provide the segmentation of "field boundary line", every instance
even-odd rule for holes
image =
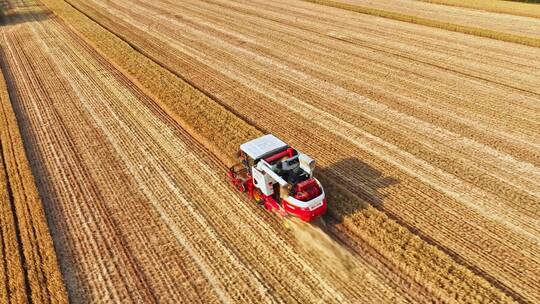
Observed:
[[[370,15],[394,20],[416,24],[442,29],[466,34],[508,42],[520,44],[533,47],[540,47],[540,39],[536,38],[508,33],[482,28],[440,21],[423,17],[414,16],[401,13],[378,9],[353,4],[343,3],[338,1],[324,0],[301,0],[303,1],[335,8],[342,9],[358,13]]]
[[[262,135],[261,131],[230,111],[217,100],[206,94],[143,54],[122,38],[112,32],[91,17],[80,11],[67,1],[61,0],[41,0],[79,36],[105,58],[159,105],[174,120],[221,161],[229,166],[233,161],[232,157],[240,144],[247,140]],[[432,297],[440,301],[471,301],[480,297],[486,302],[513,302],[512,297],[496,287],[488,280],[453,259],[436,246],[431,245],[397,222],[389,218],[387,214],[376,209],[328,178],[323,178],[329,190],[329,199],[332,203],[334,217],[339,220],[351,209],[357,210],[354,215],[345,217],[344,223],[357,231],[362,231],[366,243],[391,261],[411,280],[426,287]],[[413,252],[421,254],[424,259],[418,259],[407,256]],[[380,240],[380,234],[386,234],[388,238]],[[456,280],[455,284],[446,284],[448,280]],[[388,243],[386,239],[395,240]]]

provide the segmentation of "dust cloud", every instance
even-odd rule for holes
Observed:
[[[306,223],[296,218],[285,218],[286,225],[295,237],[300,247],[325,265],[327,265],[335,271],[343,275],[352,276],[355,270],[354,256],[342,245],[330,237],[328,233],[325,231],[326,227],[323,219],[319,218],[315,223]]]

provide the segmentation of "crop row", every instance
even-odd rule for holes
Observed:
[[[531,3],[517,3],[520,2],[539,2],[537,1],[526,1],[514,0],[514,2],[498,0],[477,0],[473,1],[467,0],[420,0],[425,2],[460,7],[470,8],[499,13],[510,14],[536,18],[540,18],[540,8],[537,4]]]
[[[540,39],[492,30],[488,29],[445,22],[422,17],[414,16],[401,13],[372,8],[363,6],[336,1],[322,0],[302,0],[309,2],[347,10],[376,16],[401,21],[423,25],[462,33],[472,35],[494,39],[536,47],[540,47]]]
[[[0,302],[5,303],[11,301],[15,303],[31,302],[40,303],[67,303],[67,296],[43,208],[25,152],[22,140],[2,72],[0,71],[0,216],[1,239],[0,257],[3,261],[4,268],[0,268]]]
[[[240,143],[262,134],[257,130],[184,81],[138,52],[126,43],[62,1],[44,0],[45,4],[106,57],[164,107],[167,112],[211,151],[227,164],[233,163],[232,156]],[[364,203],[357,197],[325,177],[320,176],[328,190],[332,216],[343,219],[344,224],[350,229],[356,231],[372,246],[392,259],[405,272],[411,277],[430,287],[433,292],[440,292],[440,298],[450,299],[454,298],[464,301],[510,301],[508,297],[485,281],[454,261],[448,256],[436,248],[428,244],[378,210]],[[356,210],[359,204],[364,205],[363,209],[345,216],[352,210]]]

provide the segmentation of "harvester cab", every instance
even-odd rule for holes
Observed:
[[[274,211],[283,216],[292,215],[308,222],[325,213],[326,209],[326,201],[323,187],[317,179],[313,177],[313,171],[315,167],[315,161],[305,154],[301,153],[288,145],[273,135],[264,135],[241,145],[238,153],[239,163],[229,169],[228,175],[232,184],[241,192],[247,192],[249,197],[264,206],[267,210]]]

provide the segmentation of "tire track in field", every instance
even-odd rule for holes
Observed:
[[[150,251],[144,245],[141,249],[138,245],[135,250],[139,250],[145,253],[137,258],[145,259],[145,254],[151,257],[154,253]],[[73,59],[66,58],[65,54],[61,52],[57,52],[51,55],[54,58],[64,58],[66,62],[73,62]],[[70,79],[68,75],[72,74],[76,74],[79,72],[73,67],[69,74],[65,74],[65,71],[59,70],[58,73],[64,76],[65,79]],[[166,270],[154,259],[149,261],[155,269],[162,271]],[[78,95],[75,97],[81,98],[81,93],[77,88],[76,84],[70,83],[70,84],[74,91]],[[132,233],[134,234],[138,233],[145,234],[149,234],[138,226],[136,232]],[[123,216],[128,218],[132,215],[129,210],[125,210]],[[85,54],[79,53],[74,53],[75,56],[78,56],[78,58],[85,58]],[[164,278],[168,284],[173,284],[172,281],[173,278]],[[68,111],[61,114],[65,117],[67,117],[72,114]],[[108,176],[104,176],[104,184],[108,184],[111,182],[107,180]],[[120,189],[116,188],[109,191],[112,195]],[[118,219],[113,219],[118,226],[118,221],[124,222],[124,220],[116,218]],[[175,294],[173,289],[172,291],[173,292],[172,296],[176,297],[180,297],[180,294]],[[46,45],[41,46],[50,52],[50,48]],[[138,272],[138,275],[144,277],[142,270]],[[88,114],[82,110],[81,117]],[[126,242],[124,236],[123,246],[127,246]],[[58,35],[62,37],[62,34],[66,35],[69,33],[62,33]],[[103,145],[107,145],[109,142],[104,141]],[[145,222],[153,221],[151,219],[146,219]],[[91,82],[88,78],[85,82],[89,83]],[[126,189],[124,193],[131,191]],[[42,31],[43,35],[46,32]],[[72,121],[77,121],[76,118]],[[100,168],[95,171],[100,171]],[[36,36],[40,36],[37,33]],[[89,123],[93,123],[90,120]],[[98,176],[93,178],[99,178]],[[58,62],[63,62],[62,60]],[[63,51],[66,52],[66,50]],[[156,273],[159,274],[159,272]]]
[[[4,191],[0,192],[1,213],[0,218],[0,231],[2,256],[6,256],[2,260],[2,266],[5,273],[2,277],[2,285],[6,286],[3,296],[9,301],[30,302],[31,298],[29,292],[28,274],[25,265],[25,259],[22,248],[20,232],[17,223],[16,213],[12,200],[13,200],[6,163],[1,144],[0,146],[0,180],[5,187]]]

